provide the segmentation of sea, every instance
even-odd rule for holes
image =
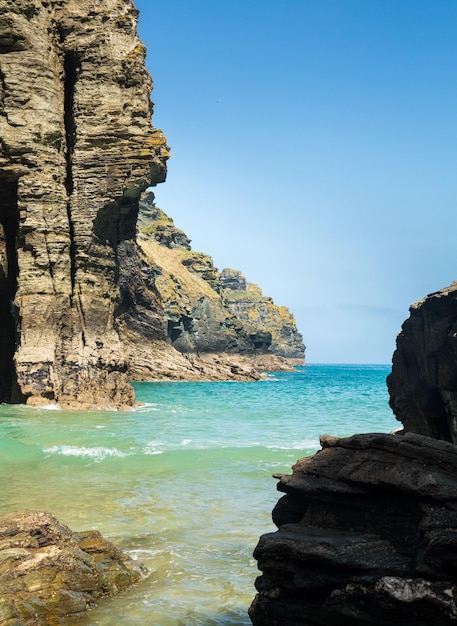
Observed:
[[[259,574],[252,554],[260,535],[276,530],[271,520],[271,512],[279,497],[272,473],[289,473],[297,459],[317,453],[320,433],[344,437],[365,432],[388,432],[399,426],[390,409],[385,381],[390,365],[338,365],[310,364],[288,373],[270,373],[265,380],[254,382],[168,382],[134,383],[138,407],[131,412],[101,411],[64,411],[55,406],[40,408],[0,405],[0,514],[24,509],[49,511],[76,532],[95,528],[134,558],[141,560],[151,573],[136,586],[116,598],[106,599],[73,624],[80,626],[110,625],[173,626],[248,626],[251,622],[246,612],[255,595],[254,581]]]

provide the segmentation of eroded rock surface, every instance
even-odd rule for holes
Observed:
[[[404,322],[401,332],[397,338],[397,347],[393,357],[392,372],[387,381],[390,395],[390,404],[398,420],[402,422],[406,430],[457,443],[457,281],[448,287],[429,295],[411,306],[409,318]]]
[[[457,623],[457,449],[453,444],[410,433],[402,435],[370,434],[341,439],[325,436],[321,438],[322,450],[312,457],[299,460],[293,468],[293,475],[280,475],[278,489],[286,494],[279,501],[272,514],[279,531],[262,536],[254,553],[262,574],[256,581],[258,593],[250,609],[251,620],[255,626],[327,626],[332,623],[341,626],[370,625],[384,626],[412,624],[416,626],[446,626]]]
[[[17,0],[0,4],[0,399],[36,403],[58,402],[71,406],[99,405],[129,406],[134,400],[128,374],[128,361],[120,338],[115,316],[120,305],[119,258],[135,252],[125,250],[124,242],[135,239],[139,197],[144,188],[164,180],[167,150],[163,133],[151,127],[150,78],[144,67],[145,48],[136,35],[137,12],[131,0]]]
[[[147,574],[143,565],[124,554],[96,531],[74,533],[47,512],[22,512],[0,516],[0,623],[4,626],[54,626],[72,623],[88,609],[94,606],[102,597],[114,595],[137,582]]]

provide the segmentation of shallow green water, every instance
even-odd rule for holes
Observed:
[[[276,374],[265,381],[250,383],[136,383],[137,400],[145,405],[132,412],[76,412],[0,405],[0,509],[2,513],[26,508],[49,510],[74,530],[96,529],[145,563],[151,573],[147,579],[130,591],[114,599],[108,599],[77,623],[82,625],[135,624],[161,626],[239,626],[251,624],[246,611],[255,594],[256,564],[251,555],[260,535],[273,530],[271,511],[278,498],[273,472],[288,472],[296,459],[319,450],[318,437],[322,432],[344,436],[369,431],[387,432],[398,425],[390,411],[385,381],[389,366],[333,366],[315,365],[290,373]]]

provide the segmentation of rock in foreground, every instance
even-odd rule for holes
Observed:
[[[47,512],[22,512],[0,516],[0,623],[5,626],[44,626],[68,624],[68,618],[75,618],[94,605],[100,597],[114,595],[136,582],[146,573],[144,566],[124,554],[96,531],[74,533]]]
[[[254,626],[353,625],[387,626],[411,624],[415,626],[445,626],[457,623],[457,449],[453,444],[410,433],[402,435],[370,434],[341,439],[325,436],[321,438],[322,450],[312,457],[299,460],[293,468],[293,475],[280,475],[278,489],[286,494],[273,510],[273,519],[279,531],[262,536],[254,553],[262,574],[256,581],[258,593],[250,609],[250,616]]]

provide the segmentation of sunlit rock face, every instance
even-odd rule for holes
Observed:
[[[448,287],[429,295],[411,306],[409,318],[405,321],[397,338],[397,347],[393,357],[392,372],[387,381],[390,395],[390,404],[398,420],[402,422],[406,430],[457,443],[457,281]]]
[[[87,405],[128,406],[135,400],[128,378],[127,363],[116,320],[121,305],[123,314],[129,307],[119,299],[120,249],[125,249],[125,241],[134,240],[140,192],[165,179],[167,150],[163,133],[151,127],[150,78],[144,67],[145,48],[136,35],[137,12],[131,0],[17,0],[0,4],[0,400],[83,406]]]

